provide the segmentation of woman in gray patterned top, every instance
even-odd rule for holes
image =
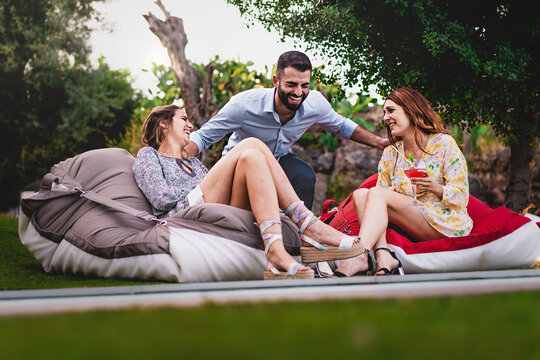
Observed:
[[[281,232],[280,209],[286,209],[285,213],[291,217],[300,227],[300,233],[304,232],[315,239],[324,239],[325,247],[307,236],[303,236],[303,240],[325,251],[321,251],[312,246],[303,247],[307,252],[332,253],[332,257],[326,260],[351,257],[359,254],[358,246],[354,238],[345,236],[338,231],[316,219],[299,199],[278,162],[265,144],[256,138],[245,139],[220,160],[209,170],[196,158],[186,158],[184,148],[189,142],[190,133],[193,127],[184,112],[176,105],[155,107],[144,122],[142,140],[147,146],[139,150],[133,169],[137,184],[151,204],[155,215],[163,218],[168,217],[185,208],[200,203],[221,203],[252,211],[260,227],[268,260],[264,279],[281,278],[313,278],[313,270],[296,262],[284,249]]]

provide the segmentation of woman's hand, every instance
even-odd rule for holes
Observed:
[[[443,188],[441,184],[437,183],[434,179],[430,177],[426,169],[416,169],[421,173],[425,174],[425,177],[419,177],[411,178],[412,184],[416,185],[416,192],[418,193],[428,191],[433,193],[440,199],[442,199],[443,193]]]

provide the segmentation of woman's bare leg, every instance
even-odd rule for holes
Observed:
[[[200,184],[206,202],[213,203],[223,203],[252,211],[258,224],[262,224],[265,220],[280,220],[280,211],[277,200],[276,187],[263,155],[259,150],[250,148],[244,150],[236,158],[236,163],[229,162],[230,166],[234,166],[234,172],[221,166],[215,171],[210,171]],[[270,248],[267,254],[268,260],[281,271],[287,270],[289,265],[296,262],[285,250],[283,241],[276,241]],[[265,233],[272,234],[281,234],[281,225],[275,224],[266,229]],[[305,267],[299,271],[311,270]],[[222,170],[227,174],[222,176]]]
[[[440,233],[433,229],[425,219],[418,208],[409,206],[412,198],[389,189],[373,188],[366,192],[354,193],[353,198],[357,215],[362,224],[359,235],[361,244],[368,249],[383,247],[387,247],[385,234],[389,221],[398,226],[418,241],[424,241],[444,237]],[[358,257],[344,260],[340,265],[337,270],[349,276],[367,268],[367,254],[363,254]],[[384,267],[391,269],[399,264],[387,251],[378,251],[377,257],[379,269]]]
[[[361,188],[356,190],[353,193],[353,204],[355,211],[356,215],[360,225],[364,214],[365,210],[366,201],[369,190],[365,188]]]
[[[389,222],[393,223],[403,230],[412,237],[418,241],[424,241],[444,237],[428,223],[418,208],[409,206],[411,198],[405,195],[401,194],[389,189],[377,188],[373,188],[369,190],[366,200],[365,209],[362,219],[362,227],[359,234],[361,241],[367,248],[371,248],[375,243],[386,231]]]
[[[346,275],[347,276],[351,276],[360,271],[368,270],[368,254],[365,253],[355,257],[343,260],[337,268],[336,271]],[[354,206],[356,215],[360,225],[361,225],[361,220],[365,211],[365,206],[368,193],[369,189],[362,188],[354,191],[352,196],[353,206]]]
[[[241,155],[246,151],[250,149],[259,151],[263,156],[271,175],[276,192],[278,204],[280,209],[285,209],[294,202],[300,201],[282,168],[266,145],[258,139],[254,138],[249,138],[242,141],[216,163],[211,169],[201,184],[201,189],[203,186],[211,191],[214,190],[211,199],[208,199],[204,187],[205,201],[218,203],[231,204],[232,179],[236,170],[236,165]],[[315,240],[325,244],[334,245],[338,246],[343,235],[339,231],[320,221],[316,221],[306,229],[305,234]],[[244,208],[248,208],[247,202],[239,202],[236,206]],[[309,210],[304,207],[304,212]]]
[[[262,161],[260,165],[266,164],[266,168],[270,170],[269,176],[273,181],[279,207],[282,209],[287,206],[289,201],[294,202],[298,198],[281,167],[266,145],[261,141],[255,138],[249,138],[242,141],[217,162],[211,169],[203,181],[209,190],[215,189],[214,202],[229,204],[232,188],[232,181],[239,160],[243,153],[248,150],[258,150],[262,156]]]

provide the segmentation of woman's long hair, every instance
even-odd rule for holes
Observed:
[[[445,129],[441,117],[434,111],[425,97],[417,91],[407,87],[403,87],[393,91],[386,97],[385,101],[390,100],[402,107],[412,126],[414,133],[415,143],[422,152],[426,153],[425,149],[422,144],[422,133],[429,134],[436,133],[451,134],[451,132]],[[392,145],[396,146],[396,142],[402,138],[393,136],[389,127],[387,127],[387,132],[388,138]]]
[[[144,121],[142,131],[142,142],[145,144],[158,150],[165,137],[164,129],[160,125],[161,121],[165,121],[169,125],[176,112],[181,108],[176,105],[170,104],[172,105],[167,105],[155,107]]]

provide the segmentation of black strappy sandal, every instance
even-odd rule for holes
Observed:
[[[360,276],[365,276],[370,275],[373,273],[374,265],[373,253],[370,251],[366,249],[365,253],[368,255],[368,267],[366,270],[360,271],[350,276],[351,277]],[[337,277],[350,277],[339,271],[336,271],[332,274]]]
[[[394,252],[387,248],[378,248],[374,250],[375,253],[380,250],[383,250],[388,251],[393,258],[398,261],[399,265],[389,270],[388,268],[381,268],[377,270],[377,272],[382,271],[384,272],[384,275],[405,275],[401,261],[399,260]]]

